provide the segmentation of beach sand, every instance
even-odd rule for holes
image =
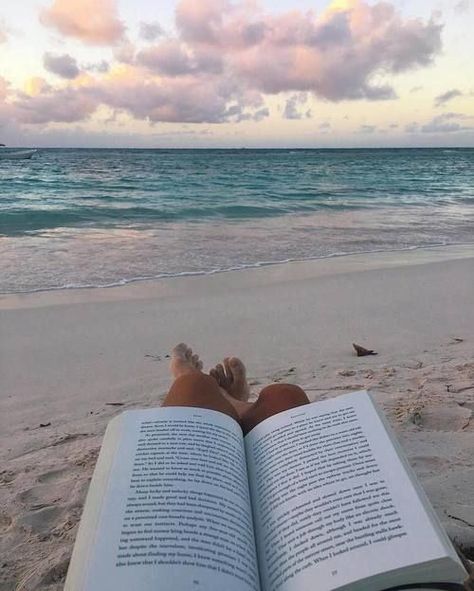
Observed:
[[[228,354],[241,357],[247,365],[253,393],[272,381],[299,383],[314,401],[354,390],[369,388],[385,412],[449,535],[474,559],[474,251],[464,246],[414,251],[352,256],[286,264],[208,276],[188,277],[133,284],[112,289],[72,290],[0,297],[0,538],[0,590],[61,590],[91,475],[107,422],[121,410],[158,405],[169,385],[168,356],[176,342],[187,341],[200,355],[209,369]],[[377,351],[377,356],[357,358],[352,349],[353,341]]]

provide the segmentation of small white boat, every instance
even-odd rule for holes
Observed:
[[[12,150],[0,149],[0,159],[30,159],[37,151],[36,149],[22,150]]]

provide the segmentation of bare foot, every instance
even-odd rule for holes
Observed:
[[[209,373],[218,383],[224,396],[234,407],[240,416],[252,406],[248,401],[250,395],[250,391],[246,376],[246,370],[242,361],[234,357],[224,359],[223,364],[219,364],[213,369]]]
[[[173,349],[171,357],[170,370],[175,379],[185,374],[199,372],[202,370],[203,366],[202,362],[197,354],[193,354],[191,348],[184,343],[180,343]]]
[[[222,364],[218,364],[215,369],[210,371],[210,375],[218,382],[219,386],[223,389],[231,396],[237,400],[247,402],[250,396],[250,392],[246,377],[246,369],[242,361],[234,356],[230,358],[225,358]]]

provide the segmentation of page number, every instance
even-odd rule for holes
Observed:
[[[193,585],[197,585],[196,586],[200,585],[200,581],[195,579],[194,581],[193,579]]]
[[[332,572],[331,570],[331,575],[334,576],[336,576],[338,572],[338,570],[333,570]]]

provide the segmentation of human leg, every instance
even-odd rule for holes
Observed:
[[[300,387],[289,384],[273,384],[266,387],[261,391],[257,401],[253,403],[248,402],[250,392],[246,377],[245,365],[237,357],[227,358],[207,375],[202,372],[202,363],[197,355],[193,355],[191,350],[186,344],[179,344],[173,351],[170,367],[175,380],[163,402],[163,406],[182,406],[206,408],[224,413],[239,421],[243,429],[244,433],[248,433],[252,428],[262,421],[277,413],[309,403],[309,399]]]
[[[261,391],[257,400],[248,410],[241,415],[240,421],[244,434],[246,434],[262,421],[276,414],[302,405],[309,404],[310,402],[305,392],[298,386],[290,384],[271,384]]]
[[[174,406],[197,407],[223,412],[236,420],[240,420],[235,408],[223,394],[216,380],[202,372],[202,363],[197,355],[192,355],[192,350],[183,343],[173,349],[170,369],[175,379],[161,406]]]

